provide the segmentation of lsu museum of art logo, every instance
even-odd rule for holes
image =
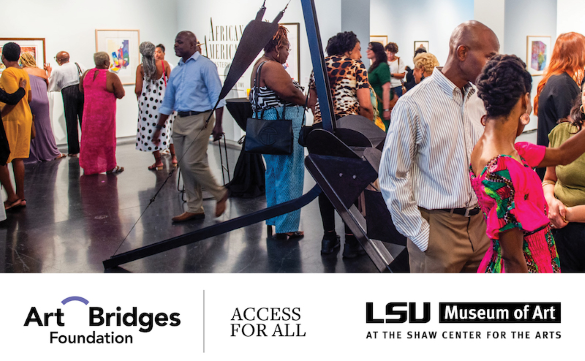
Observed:
[[[61,302],[62,306],[55,309],[40,309],[34,306],[29,309],[24,321],[24,328],[43,328],[47,330],[47,339],[50,344],[130,344],[134,343],[134,338],[147,333],[153,332],[161,328],[177,327],[181,325],[180,313],[176,312],[144,312],[137,307],[131,307],[124,309],[119,306],[113,309],[109,309],[91,304],[87,299],[77,296],[64,298]],[[80,320],[85,325],[83,334],[71,334],[66,324],[73,321],[78,325]],[[73,302],[79,302],[87,306],[86,312],[66,312],[67,305]]]

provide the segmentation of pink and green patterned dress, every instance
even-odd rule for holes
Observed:
[[[532,168],[537,166],[544,158],[546,147],[523,142],[514,144],[516,149],[520,155],[522,163],[507,155],[499,155],[490,161],[479,176],[476,176],[470,166],[471,184],[476,194],[487,224],[487,234],[491,241],[491,246],[480,264],[478,272],[484,273],[501,273],[505,272],[499,236],[500,232],[515,228],[522,230],[524,234],[523,253],[530,273],[560,273],[560,265],[556,247],[550,228],[549,220],[547,216],[548,211],[541,184],[540,179]]]

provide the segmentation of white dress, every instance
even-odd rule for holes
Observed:
[[[138,102],[139,109],[138,122],[136,145],[136,149],[141,151],[148,152],[160,151],[168,149],[170,144],[172,144],[172,124],[175,119],[175,115],[171,114],[166,123],[166,127],[162,129],[159,137],[160,141],[156,146],[152,140],[152,136],[155,131],[159,118],[159,110],[162,105],[166,88],[165,83],[165,77],[168,82],[168,76],[164,75],[159,80],[149,81],[144,77],[142,93]]]

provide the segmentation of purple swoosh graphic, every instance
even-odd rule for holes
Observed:
[[[86,306],[89,302],[89,301],[82,297],[76,296],[72,296],[67,298],[60,302],[64,305],[72,301],[78,301],[85,304]]]

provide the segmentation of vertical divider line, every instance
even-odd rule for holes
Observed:
[[[205,290],[203,290],[203,353],[205,353]]]

